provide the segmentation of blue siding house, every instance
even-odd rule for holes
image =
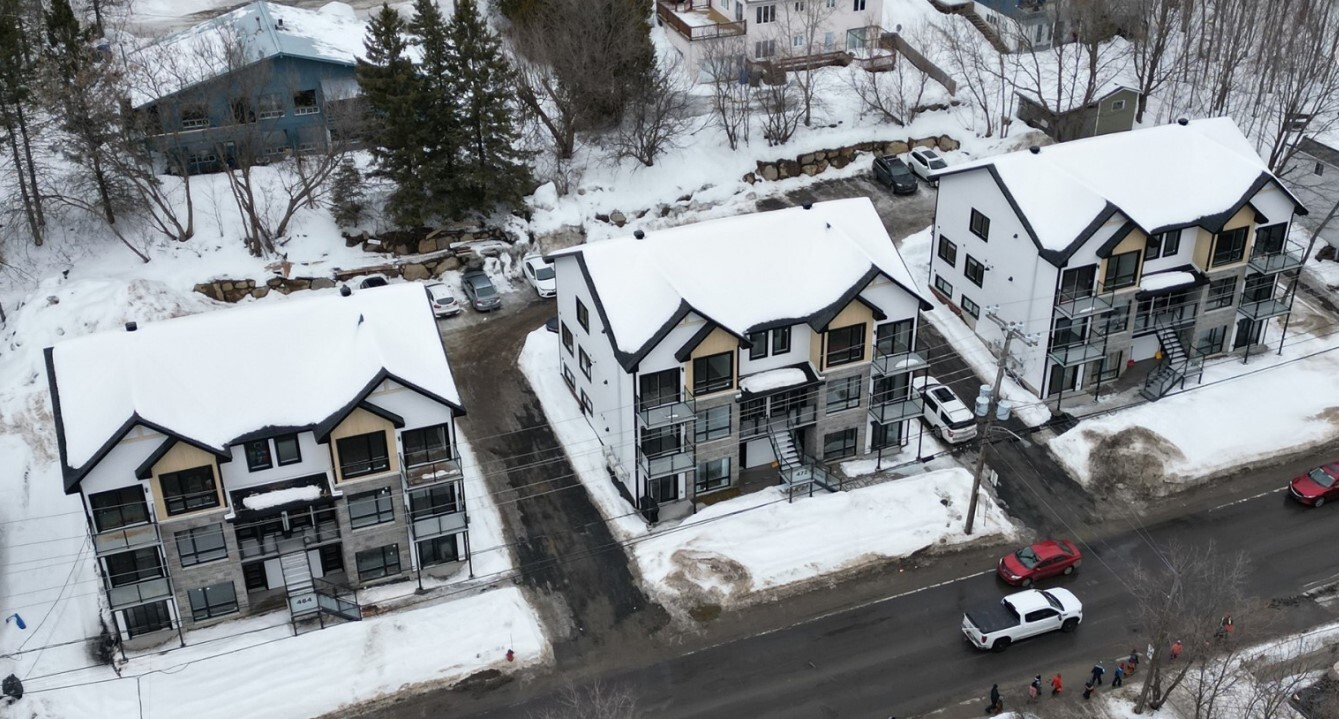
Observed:
[[[262,164],[298,153],[319,150],[341,134],[351,132],[356,113],[358,90],[355,74],[356,56],[362,52],[362,26],[345,5],[313,12],[261,0],[149,45],[130,60],[132,76],[140,79],[130,100],[162,172],[194,174],[217,171],[237,163]]]

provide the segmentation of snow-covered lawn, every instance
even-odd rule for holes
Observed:
[[[541,327],[528,336],[519,363],[590,496],[635,559],[647,588],[671,606],[742,603],[757,599],[757,592],[775,589],[882,560],[908,555],[925,548],[1012,536],[1013,528],[1003,511],[983,493],[977,531],[970,539],[961,533],[971,482],[970,474],[959,467],[836,494],[822,491],[790,501],[779,486],[714,504],[678,523],[664,522],[653,531],[618,493],[605,469],[599,441],[559,374],[558,337]]]

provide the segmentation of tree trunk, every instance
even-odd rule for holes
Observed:
[[[31,148],[31,142],[28,132],[27,124],[21,103],[15,103],[16,117],[26,161],[31,191],[31,199],[34,219],[37,227],[44,231],[46,224],[42,205],[40,189],[37,180]],[[40,246],[42,242],[42,233],[38,232],[35,236],[35,244]]]
[[[32,202],[26,177],[23,168],[22,154],[18,145],[16,134],[12,129],[8,134],[16,172],[15,172],[26,219],[33,235],[34,243],[40,247],[43,243],[43,228],[39,225]]]

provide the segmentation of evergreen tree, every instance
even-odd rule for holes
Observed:
[[[406,24],[398,12],[385,5],[369,20],[365,46],[367,58],[358,60],[356,72],[367,106],[368,135],[374,164],[373,175],[391,180],[395,187],[386,203],[386,213],[398,225],[408,227],[421,226],[431,214],[431,195],[427,180],[422,85],[407,54]]]
[[[530,188],[532,180],[526,157],[521,149],[520,132],[516,122],[518,114],[515,70],[504,54],[499,40],[480,15],[474,0],[457,0],[449,30],[452,50],[445,76],[452,79],[460,107],[462,136],[459,190],[465,195],[469,208],[484,211],[515,205]]]
[[[363,218],[365,208],[362,176],[351,158],[344,158],[333,177],[330,192],[330,202],[334,220],[340,229],[349,229],[358,225]]]
[[[37,180],[37,169],[33,159],[29,114],[34,73],[33,54],[21,4],[18,0],[0,0],[0,122],[6,133],[6,150],[10,152],[25,214],[34,243],[40,246],[43,242],[45,223],[42,195]]]
[[[451,44],[448,24],[435,0],[414,0],[415,16],[408,27],[415,44],[421,48],[422,56],[418,69],[423,111],[422,129],[426,157],[425,180],[439,214],[460,217],[469,206],[460,204],[458,169],[462,140],[460,103],[452,74],[455,51]]]

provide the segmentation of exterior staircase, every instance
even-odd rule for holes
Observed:
[[[786,470],[801,466],[801,459],[795,447],[791,433],[783,429],[775,429],[769,435],[772,450],[781,470]]]
[[[1178,385],[1184,387],[1184,380],[1193,370],[1202,367],[1202,360],[1193,361],[1181,341],[1178,333],[1170,324],[1158,323],[1154,329],[1162,350],[1163,359],[1147,379],[1144,386],[1140,391],[1140,395],[1150,401],[1156,401],[1165,395]]]
[[[282,554],[279,559],[285,587],[291,619],[295,634],[299,633],[299,622],[316,619],[320,628],[324,628],[326,616],[351,621],[358,621],[362,619],[361,609],[351,588],[313,577],[307,552],[304,547]]]
[[[969,2],[958,3],[942,0],[930,0],[931,5],[937,10],[944,14],[960,15],[966,19],[979,30],[995,50],[1003,54],[1011,52],[1010,48],[1003,40],[995,28],[979,14],[975,12],[975,2]]]
[[[815,458],[802,454],[795,445],[792,433],[788,430],[781,428],[775,428],[768,434],[773,453],[777,462],[782,482],[793,494],[806,491],[812,496],[814,485],[831,492],[841,491],[843,487],[841,479]]]

